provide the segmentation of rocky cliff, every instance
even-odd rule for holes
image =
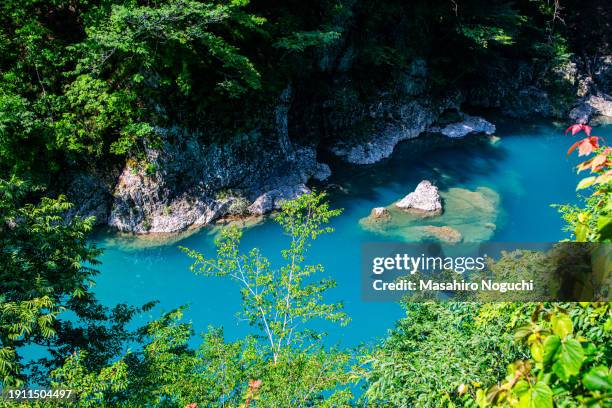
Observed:
[[[313,111],[325,118],[302,117],[290,114],[299,96],[289,85],[279,95],[278,102],[266,120],[273,125],[237,137],[223,144],[206,144],[200,131],[188,131],[179,127],[156,129],[164,143],[160,146],[145,147],[144,159],[129,160],[117,175],[102,179],[90,173],[76,175],[68,195],[77,205],[70,215],[95,215],[99,224],[106,224],[121,231],[137,233],[177,232],[192,227],[205,225],[225,216],[261,215],[278,208],[280,201],[308,192],[307,184],[311,179],[324,180],[331,174],[329,166],[317,161],[317,149],[326,149],[348,162],[358,164],[371,164],[390,156],[398,143],[430,131],[455,138],[472,133],[493,134],[495,126],[482,118],[466,115],[460,111],[463,105],[497,108],[509,116],[522,117],[538,114],[548,116],[566,117],[570,111],[573,119],[585,122],[594,115],[612,115],[612,98],[608,97],[612,75],[612,57],[600,58],[589,71],[575,64],[569,64],[554,74],[566,93],[563,99],[540,86],[540,78],[528,65],[519,63],[513,70],[514,77],[503,76],[491,69],[480,85],[469,89],[450,89],[443,95],[433,95],[428,90],[427,64],[419,58],[395,82],[365,103],[354,98],[343,102],[339,96],[319,101],[322,109]],[[318,120],[329,125],[322,129],[314,129],[327,135],[317,143],[298,143],[292,134]],[[455,120],[440,120],[450,112]],[[348,86],[340,81],[336,88]],[[337,89],[332,94],[343,95]]]

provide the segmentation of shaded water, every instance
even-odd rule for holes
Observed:
[[[429,137],[403,143],[397,147],[393,157],[375,165],[359,167],[336,163],[329,190],[332,207],[344,208],[344,213],[333,222],[335,232],[316,241],[310,252],[310,261],[324,264],[327,274],[337,281],[338,286],[329,292],[328,300],[343,300],[352,321],[346,328],[325,325],[331,342],[339,342],[349,346],[381,337],[403,313],[399,305],[361,302],[359,290],[359,268],[360,244],[364,242],[411,238],[402,230],[383,233],[362,228],[360,220],[368,215],[373,207],[387,206],[411,192],[421,180],[428,179],[436,182],[449,205],[445,216],[430,225],[455,224],[464,236],[476,236],[483,233],[482,227],[489,223],[486,238],[501,242],[549,242],[566,238],[562,221],[551,203],[576,203],[574,187],[579,179],[571,168],[578,160],[566,157],[565,153],[573,138],[563,135],[562,130],[549,123],[523,125],[519,127],[511,123],[498,125],[499,142],[494,144],[485,138],[475,138],[451,144]],[[196,277],[188,270],[189,260],[179,249],[180,245],[200,250],[210,256],[214,254],[213,235],[210,229],[204,229],[183,239],[163,245],[139,249],[133,249],[134,242],[123,242],[100,237],[98,243],[105,248],[96,293],[105,304],[125,303],[138,304],[155,299],[161,302],[149,315],[137,317],[136,323],[141,324],[181,305],[190,304],[185,318],[192,321],[197,333],[206,329],[207,325],[222,326],[230,339],[253,331],[243,322],[239,322],[235,316],[240,308],[240,297],[237,285],[225,279]],[[257,245],[274,262],[280,258],[279,251],[288,242],[274,222],[267,221],[245,231],[243,243],[245,251]],[[472,208],[460,216],[453,210],[453,189],[474,190],[485,187],[499,198],[494,210],[488,213]],[[596,134],[612,138],[612,127],[596,129]]]

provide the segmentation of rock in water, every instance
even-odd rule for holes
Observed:
[[[388,209],[384,207],[375,207],[377,208],[373,208],[370,214],[370,218],[374,220],[375,221],[383,221],[391,219],[391,215]]]
[[[429,225],[421,227],[414,227],[417,229],[423,234],[424,238],[433,238],[443,242],[450,243],[457,243],[461,242],[463,238],[461,233],[457,230],[451,227],[447,226],[436,226]]]
[[[442,214],[442,205],[440,196],[437,187],[427,180],[424,180],[419,183],[414,192],[409,194],[395,204],[397,208],[426,217],[438,215]]]
[[[463,114],[462,116],[463,120],[458,122],[449,124],[442,128],[436,127],[432,127],[430,131],[443,134],[444,135],[451,138],[461,138],[473,133],[483,133],[488,135],[492,135],[496,129],[495,125],[480,117]]]
[[[304,194],[309,194],[311,191],[303,184],[295,186],[289,186],[283,187],[269,191],[259,196],[248,208],[248,212],[253,215],[262,215],[281,208],[281,205],[283,201],[294,199]]]
[[[359,221],[361,227],[368,231],[395,239],[400,239],[407,242],[427,241],[432,239],[447,243],[466,242],[482,242],[491,238],[496,230],[496,222],[500,222],[500,198],[498,193],[488,187],[478,187],[474,191],[462,188],[453,188],[439,193],[444,203],[444,212],[433,220],[422,214],[433,214],[422,211],[400,209],[396,203],[384,207],[389,213],[389,219],[375,219],[376,214],[384,214],[383,210],[374,209],[371,214]]]

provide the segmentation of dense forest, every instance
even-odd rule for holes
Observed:
[[[75,390],[72,401],[36,401],[37,406],[258,406],[551,407],[610,407],[612,396],[612,311],[608,302],[556,303],[402,303],[407,313],[376,347],[347,350],[323,346],[323,334],[311,330],[308,321],[321,318],[343,326],[349,320],[340,303],[326,304],[325,291],[335,285],[334,280],[313,281],[325,268],[307,263],[311,241],[333,231],[328,223],[342,211],[330,208],[324,193],[294,194],[320,173],[327,155],[387,137],[393,128],[415,136],[467,112],[493,109],[518,120],[539,115],[577,122],[571,133],[587,133],[576,147],[582,156],[593,155],[580,169],[593,172],[577,187],[589,192],[583,206],[560,208],[574,240],[609,243],[612,238],[612,150],[584,124],[612,104],[612,5],[606,0],[413,0],[229,1],[163,0],[3,0],[0,9],[0,388],[40,386]],[[253,336],[226,342],[222,328],[211,327],[194,348],[194,332],[180,308],[134,330],[132,317],[151,310],[155,304],[103,306],[92,291],[101,252],[89,238],[97,225],[108,225],[124,232],[175,232],[229,215],[259,214],[279,209],[274,218],[289,239],[278,270],[257,249],[242,253],[240,229],[228,228],[218,237],[216,257],[210,259],[193,249],[183,248],[198,275],[223,277],[243,290],[242,318],[253,326]],[[252,207],[271,190],[275,194],[268,208]],[[45,350],[47,356],[33,362],[27,355],[33,349]]]

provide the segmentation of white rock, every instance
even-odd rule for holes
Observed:
[[[603,94],[592,95],[585,99],[569,112],[569,117],[577,123],[584,124],[588,122],[594,116],[599,116],[612,117],[612,98],[611,96]]]
[[[591,107],[596,115],[606,116],[608,117],[612,117],[612,97],[605,95],[601,94],[599,95],[594,95],[590,96],[587,102]]]
[[[413,211],[428,216],[442,214],[442,205],[440,196],[437,187],[427,180],[424,180],[419,183],[414,192],[409,194],[395,204],[398,208],[409,211]]]

